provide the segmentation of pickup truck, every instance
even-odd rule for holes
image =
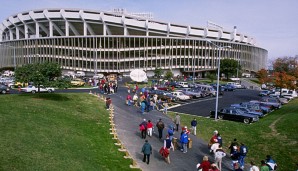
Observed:
[[[21,92],[29,93],[36,94],[34,93],[38,92],[38,87],[33,86],[29,86],[27,87],[21,88]],[[51,87],[45,87],[41,85],[39,91],[40,92],[46,92],[50,93],[55,91],[55,89]]]

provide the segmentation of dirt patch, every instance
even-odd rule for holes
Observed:
[[[277,122],[282,118],[282,116],[280,117],[274,121],[274,122],[270,124],[269,128],[271,129],[272,133],[270,133],[274,136],[280,135],[279,134],[276,129],[275,127]]]

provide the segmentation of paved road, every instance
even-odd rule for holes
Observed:
[[[215,110],[215,97],[210,97],[206,98],[201,98],[196,100],[192,100],[186,103],[182,103],[181,105],[174,108],[171,108],[170,111],[178,112],[181,113],[185,113],[200,116],[205,116],[205,117],[209,116],[211,110]],[[218,109],[229,106],[232,104],[248,101],[253,100],[257,100],[261,98],[258,95],[259,91],[246,89],[237,89],[236,91],[228,92],[224,92],[224,95],[219,97]]]

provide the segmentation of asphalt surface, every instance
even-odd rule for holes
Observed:
[[[215,110],[215,102],[216,98],[214,97],[205,97],[207,98],[202,98],[190,100],[183,102],[178,102],[178,103],[177,107],[175,107],[168,110],[171,111],[182,113],[206,117],[208,117],[210,113],[210,111]],[[218,105],[218,109],[219,109],[230,106],[232,104],[243,102],[246,102],[252,100],[257,100],[261,98],[258,95],[259,91],[247,89],[237,89],[234,91],[228,91],[224,92],[224,95],[220,96],[219,95]]]

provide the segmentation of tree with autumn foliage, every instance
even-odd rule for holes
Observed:
[[[273,68],[274,74],[273,73],[274,78],[274,82],[276,87],[282,88],[295,89],[297,88],[298,70],[298,56],[294,57],[285,57],[276,59],[273,64]]]
[[[257,73],[257,77],[260,83],[262,84],[266,84],[272,82],[272,78],[270,77],[269,76],[267,70],[263,69],[259,70]]]

